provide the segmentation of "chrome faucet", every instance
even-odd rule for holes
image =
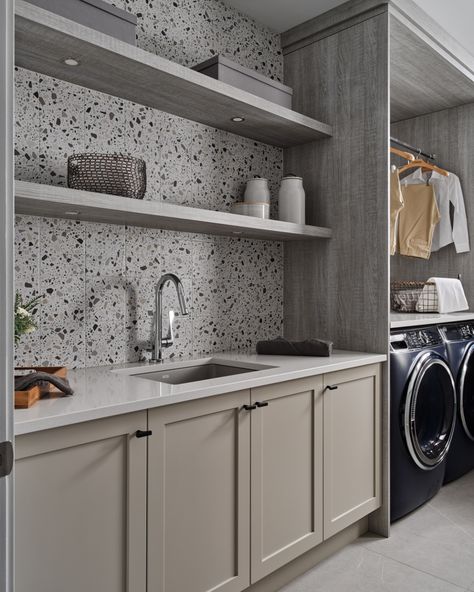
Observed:
[[[163,348],[167,348],[172,346],[174,341],[173,325],[175,314],[173,310],[169,310],[169,329],[168,334],[164,339],[162,334],[163,332],[163,289],[169,282],[173,283],[177,292],[180,309],[182,315],[188,314],[182,281],[174,274],[168,273],[161,277],[155,289],[155,326],[154,343],[152,359],[154,361],[161,362],[163,359],[162,352]]]

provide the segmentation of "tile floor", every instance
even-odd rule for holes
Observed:
[[[474,471],[460,479],[444,487],[439,494],[424,506],[393,525],[391,537],[387,539],[366,535],[279,591],[282,592],[474,592]]]

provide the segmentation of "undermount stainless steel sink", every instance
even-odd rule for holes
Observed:
[[[158,382],[177,385],[224,377],[273,368],[270,366],[257,364],[247,365],[233,365],[228,361],[214,359],[209,361],[197,363],[190,363],[189,365],[175,368],[170,368],[151,371],[147,368],[133,369],[128,372],[129,375]]]

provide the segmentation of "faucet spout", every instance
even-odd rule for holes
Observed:
[[[153,354],[153,361],[163,361],[162,352],[163,348],[170,347],[173,343],[173,330],[172,326],[174,315],[170,315],[170,329],[168,337],[163,338],[163,290],[166,285],[171,282],[175,287],[177,293],[180,310],[182,315],[188,315],[184,290],[181,280],[175,274],[167,273],[162,276],[158,282],[155,289],[155,330]]]

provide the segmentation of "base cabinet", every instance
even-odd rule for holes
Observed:
[[[155,592],[239,592],[249,586],[249,579],[250,445],[250,413],[243,408],[250,403],[250,390],[175,405],[149,411],[149,427],[153,433],[148,442],[148,513],[148,590]]]
[[[16,592],[42,592],[98,590],[108,592],[240,592],[378,508],[381,496],[380,365],[372,365],[173,405],[18,437],[16,443]],[[149,429],[149,437],[137,437],[136,431]]]
[[[146,587],[146,453],[146,439],[135,438],[135,431],[147,428],[147,412],[138,413],[25,435],[16,439],[15,491],[16,567],[16,592],[78,592],[91,591],[110,592],[146,592]]]
[[[372,365],[324,375],[324,393],[323,397],[324,419],[324,537],[326,539],[380,507],[381,501],[381,404],[380,365]]]
[[[251,582],[254,583],[320,543],[323,539],[323,489],[322,485],[323,459],[323,439],[322,376],[309,378],[267,386],[252,390],[252,404],[256,406],[251,418]]]

